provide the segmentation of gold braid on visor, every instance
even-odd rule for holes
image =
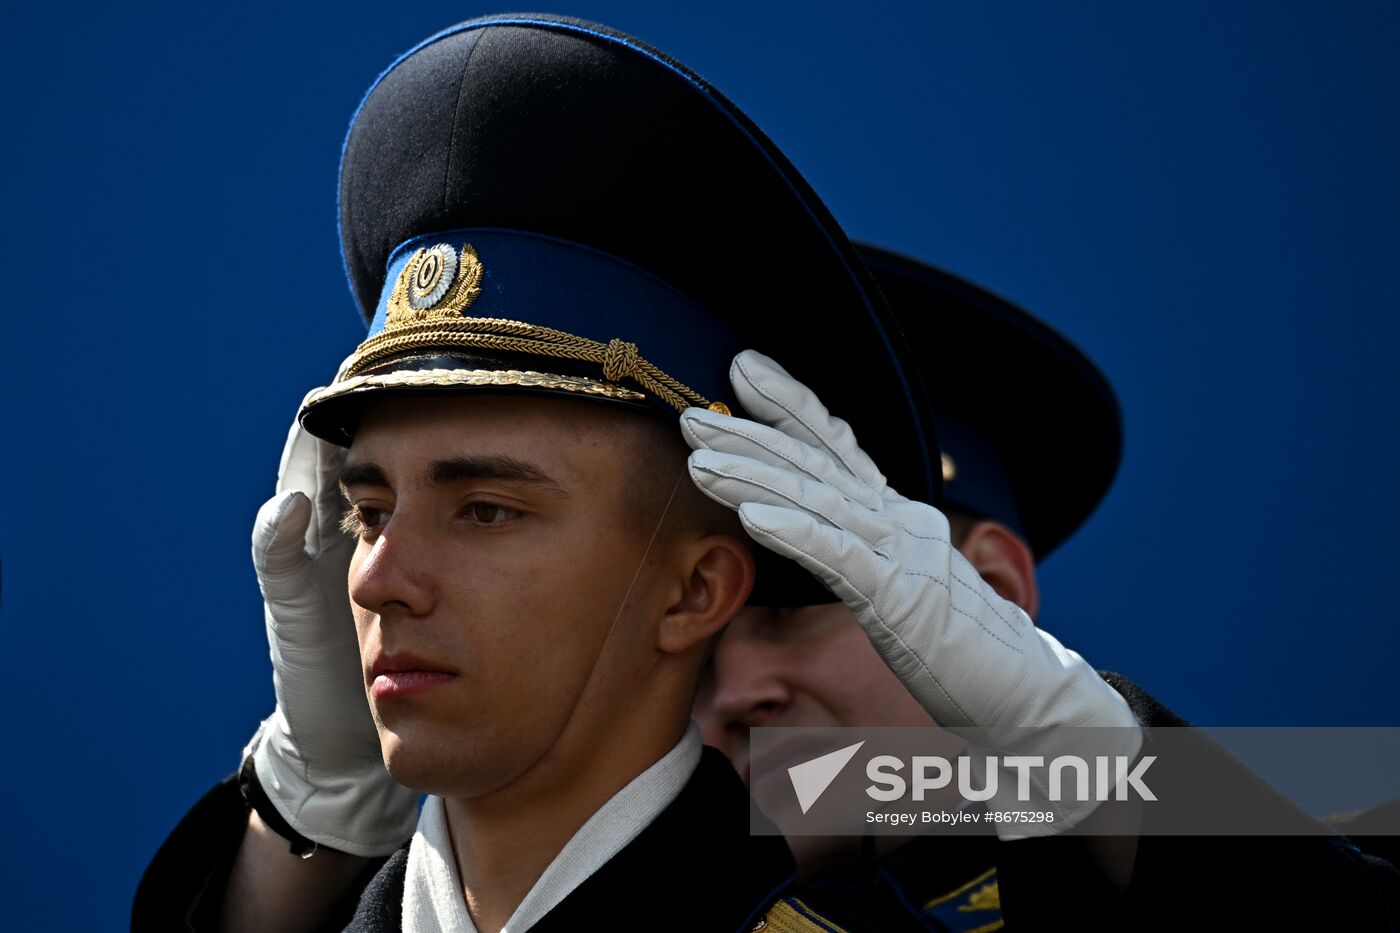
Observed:
[[[479,296],[483,269],[474,247],[464,243],[458,252],[444,244],[418,250],[400,273],[389,299],[384,330],[363,342],[349,359],[336,381],[309,401],[307,406],[368,385],[513,385],[545,387],[640,401],[645,396],[618,384],[627,378],[680,412],[693,405],[728,414],[730,409],[722,402],[711,402],[640,356],[636,345],[616,338],[604,343],[551,328],[503,318],[464,316],[463,311]],[[461,349],[492,350],[601,364],[603,380],[519,370],[433,370],[366,373],[379,365],[399,359]]]
[[[615,338],[606,344],[554,329],[506,319],[458,316],[454,319],[437,318],[411,324],[392,326],[361,344],[338,381],[348,380],[384,361],[407,354],[429,350],[470,349],[496,350],[602,364],[604,381],[615,384],[628,377],[679,411],[694,406],[710,408],[711,402],[641,357],[635,344]]]

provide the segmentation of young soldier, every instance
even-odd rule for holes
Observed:
[[[781,838],[750,837],[748,795],[721,755],[703,752],[688,714],[707,643],[758,585],[786,602],[822,589],[804,570],[751,548],[732,514],[693,488],[675,418],[687,408],[730,412],[729,363],[746,344],[780,352],[826,389],[849,381],[829,364],[833,345],[863,374],[850,396],[869,422],[895,426],[887,450],[923,497],[937,494],[926,410],[904,373],[901,344],[853,247],[780,153],[724,99],[683,67],[628,37],[576,20],[513,16],[471,21],[428,40],[391,66],[360,106],[343,153],[340,208],[343,257],[370,333],[328,386],[307,396],[285,450],[277,494],[258,514],[253,557],[264,595],[278,706],[251,743],[238,775],[213,790],[177,828],[145,875],[132,918],[136,928],[256,929],[569,930],[644,918],[666,929],[746,931],[759,922],[811,928],[785,896],[794,865]],[[336,529],[348,502],[350,539]]]

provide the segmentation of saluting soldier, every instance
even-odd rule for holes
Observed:
[[[1146,929],[1165,928],[1228,929],[1314,923],[1333,928],[1391,930],[1400,896],[1400,878],[1369,838],[1335,839],[1218,748],[1202,747],[1191,759],[1205,768],[1177,778],[1219,796],[1221,806],[1248,809],[1270,827],[1294,827],[1303,839],[1159,838],[1163,823],[1150,821],[1112,844],[1072,832],[1057,839],[1008,840],[985,835],[845,836],[788,835],[804,876],[798,898],[827,921],[851,929],[980,931],[998,929]],[[1112,388],[1091,361],[1065,338],[1014,304],[939,268],[866,244],[861,252],[915,354],[939,432],[947,538],[985,586],[1030,618],[1040,611],[1035,566],[1074,533],[1098,506],[1113,481],[1121,455],[1121,414]],[[812,480],[810,466],[796,472],[751,443],[732,444],[726,472],[749,475],[746,488],[701,474],[696,480],[770,523],[783,548],[800,539],[846,601],[747,607],[719,636],[698,695],[695,714],[706,743],[722,749],[747,778],[750,727],[934,726],[941,714],[923,691],[918,665],[890,666],[891,654],[880,649],[872,616],[890,596],[871,587],[871,598],[837,578],[863,570],[860,541],[837,529],[856,518],[831,507],[818,519],[825,528],[792,534],[812,513],[781,518],[748,502],[796,510],[798,496],[778,504],[766,490]],[[786,457],[787,464],[831,463],[817,452],[835,450],[838,463],[862,463],[848,438],[794,431],[794,422],[822,423],[816,400],[807,396],[804,418],[785,419]],[[887,507],[872,497],[861,538],[914,529],[920,511],[934,529],[920,538],[939,539],[945,527],[930,508]],[[1103,673],[1144,726],[1174,728],[1185,724],[1125,676]],[[926,656],[935,674],[955,664],[994,671],[972,644]],[[831,482],[862,506],[856,493],[859,466],[848,474],[834,468]],[[903,599],[914,617],[938,602],[927,595]],[[778,470],[767,474],[741,464],[745,455]],[[1210,891],[1230,878],[1227,899]],[[822,501],[820,494],[806,490],[801,500]],[[735,425],[730,437],[757,431]],[[820,547],[822,533],[841,545]]]
[[[881,400],[853,422],[889,429],[883,452],[909,468],[900,479],[922,497],[936,496],[938,479],[927,411],[881,301],[853,246],[784,157],[740,112],[686,68],[631,38],[592,24],[540,15],[474,19],[428,39],[393,64],[374,85],[354,118],[341,165],[340,226],[345,267],[370,333],[328,385],[307,395],[287,439],[275,494],[257,515],[252,552],[264,599],[277,702],[234,775],[210,792],[174,831],[145,874],[132,915],[136,929],[576,930],[640,920],[670,930],[817,929],[787,897],[795,866],[781,837],[749,836],[749,796],[722,754],[703,750],[689,713],[708,644],[758,586],[788,603],[823,589],[805,570],[752,546],[733,511],[705,497],[691,481],[677,415],[693,409],[725,417],[738,406],[727,376],[734,357],[748,345],[783,354],[815,386]]]

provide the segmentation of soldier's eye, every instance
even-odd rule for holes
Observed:
[[[341,530],[348,535],[359,537],[364,536],[377,529],[386,520],[387,510],[353,504],[343,515],[340,525]]]
[[[522,515],[519,511],[488,502],[472,502],[467,507],[467,513],[472,520],[481,525],[496,525],[503,524]]]

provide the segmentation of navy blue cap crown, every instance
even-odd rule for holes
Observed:
[[[531,14],[486,17],[454,26],[420,43],[381,74],[357,111],[342,152],[339,227],[347,277],[371,333],[329,389],[304,411],[303,424],[317,435],[348,444],[363,402],[378,392],[517,391],[569,393],[654,411],[725,403],[730,359],[739,348],[754,348],[778,360],[852,427],[895,487],[913,498],[938,501],[941,483],[931,418],[902,336],[855,248],[790,162],[735,106],[685,66],[627,35],[579,20]],[[770,602],[830,600],[822,587],[769,586],[782,573],[759,570]]]
[[[1095,509],[1111,485],[1122,454],[1121,414],[1112,387],[1091,361],[1063,336],[1013,303],[948,272],[877,247],[862,245],[860,250],[911,345],[937,427],[943,462],[946,505],[962,512],[1003,522],[1025,538],[1038,560],[1044,558],[1080,526]]]
[[[409,241],[449,231],[486,229],[536,235],[588,248],[657,277],[731,331],[740,344],[776,358],[852,425],[899,490],[915,498],[936,499],[940,491],[937,448],[921,386],[909,376],[908,349],[855,249],[817,196],[773,143],[726,98],[683,65],[627,35],[588,22],[534,14],[510,14],[467,21],[428,38],[397,61],[377,79],[355,116],[343,150],[340,189],[341,247],[353,292],[367,322],[373,318],[394,274],[391,261]],[[641,357],[706,397],[725,392],[698,387],[727,381],[728,363],[708,370],[723,354],[708,352],[709,330],[653,314],[639,331],[599,329],[579,335],[636,344]],[[558,289],[602,309],[614,264],[599,263],[600,279],[572,278]],[[506,301],[492,313],[539,326],[531,309]],[[488,276],[500,262],[477,243]],[[533,275],[557,277],[545,263]]]

